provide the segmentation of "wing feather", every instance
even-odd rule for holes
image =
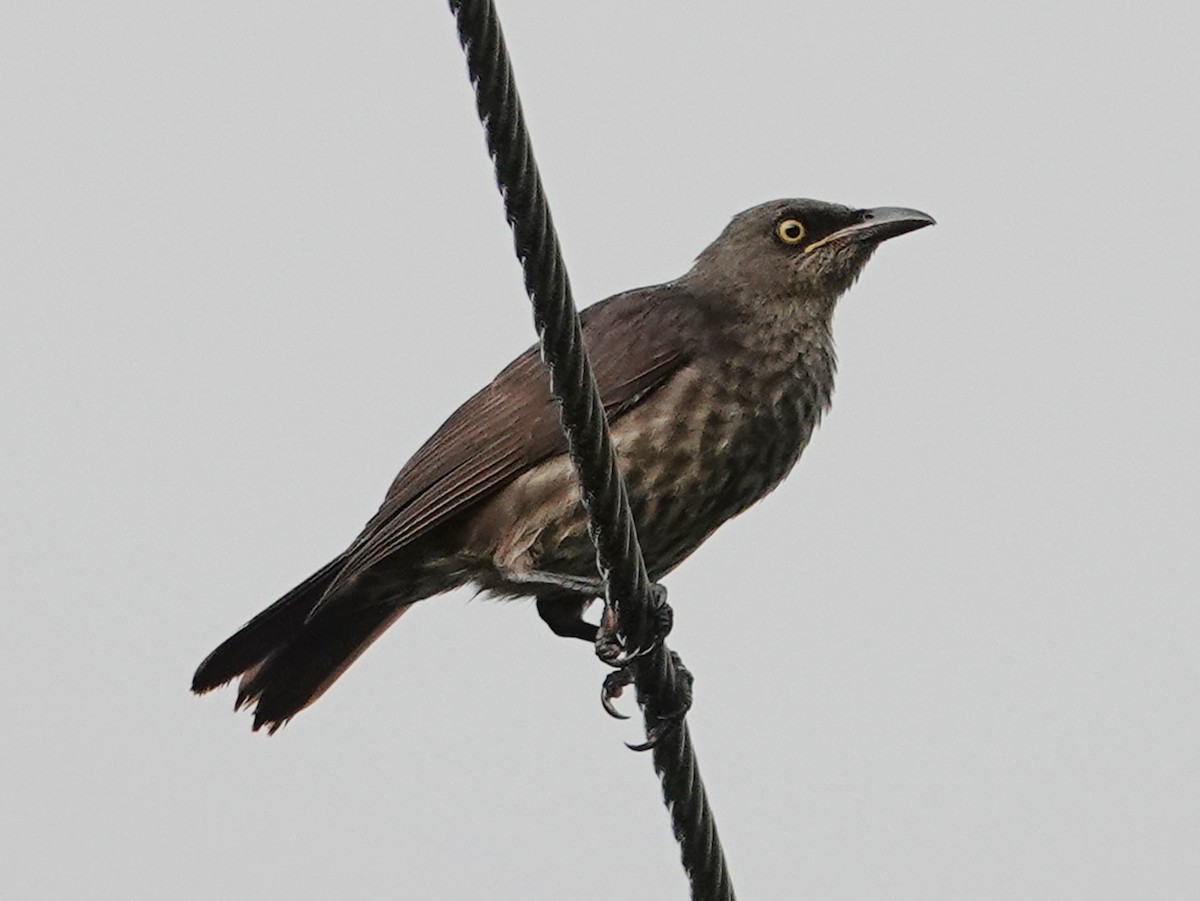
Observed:
[[[338,588],[463,511],[489,497],[538,462],[567,451],[556,408],[550,395],[548,379],[536,346],[525,351],[484,388],[461,406],[408,462],[395,479],[381,507],[346,554],[346,563],[325,596],[337,595]],[[663,385],[698,352],[707,330],[697,320],[712,314],[708,305],[670,285],[621,293],[584,311],[582,315],[584,335],[608,417],[613,421]]]

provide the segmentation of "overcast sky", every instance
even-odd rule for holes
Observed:
[[[1195,7],[1182,2],[556,3],[500,0],[530,124],[579,302],[679,276],[736,211],[777,196],[921,208],[940,224],[884,245],[837,313],[840,374],[833,408],[791,479],[667,578],[677,622],[672,642],[698,676],[691,724],[739,895],[746,899],[1194,899],[1200,896],[1200,422],[1200,186]],[[8,3],[0,13],[0,337],[3,571],[0,893],[4,898],[361,899],[685,898],[687,890],[649,759],[623,748],[641,734],[600,711],[601,666],[584,644],[553,638],[530,605],[448,596],[421,605],[374,646],[323,699],[273,738],[252,734],[228,690],[198,700],[187,692],[194,665],[239,625],[344,547],[376,507],[396,470],[446,416],[534,337],[453,27],[444,2],[382,3]]]

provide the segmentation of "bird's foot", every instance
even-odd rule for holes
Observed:
[[[665,650],[664,643],[673,626],[673,611],[666,599],[666,588],[660,584],[652,582],[644,617],[633,623],[619,623],[615,606],[609,604],[604,609],[595,642],[598,658],[615,669],[604,680],[601,695],[602,706],[613,718],[628,719],[612,703],[623,694],[626,687],[642,679],[637,698],[645,711],[646,740],[639,744],[626,744],[631,750],[647,751],[681,725],[692,703],[692,676],[675,652]],[[665,696],[645,693],[648,678],[654,686],[667,685]],[[666,666],[666,673],[673,673],[674,679],[655,670]],[[669,660],[655,655],[669,652]]]
[[[605,606],[595,641],[596,653],[603,663],[618,669],[623,668],[636,658],[653,652],[663,643],[673,627],[673,610],[666,601],[667,593],[666,587],[658,583],[651,583],[648,600],[647,619],[641,628],[625,628],[618,620],[615,607],[610,604]],[[631,641],[638,641],[638,645],[630,646]]]
[[[652,749],[665,737],[681,726],[691,706],[693,697],[693,676],[676,653],[671,650],[670,654],[676,677],[669,706],[663,711],[646,706],[645,717],[647,727],[646,740],[638,744],[626,744],[630,749],[639,752]],[[619,719],[629,719],[612,705],[613,700],[621,696],[625,687],[635,682],[632,662],[609,674],[604,680],[601,698],[604,709],[612,716]]]
[[[622,696],[625,687],[634,683],[634,677],[630,668],[626,666],[615,670],[608,674],[603,681],[601,696],[602,705],[608,714],[617,719],[628,720],[629,716],[622,713],[613,705],[613,701]]]

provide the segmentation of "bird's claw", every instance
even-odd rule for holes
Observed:
[[[661,738],[671,730],[665,730],[657,731],[652,730],[648,732],[646,741],[636,744],[625,742],[626,746],[629,750],[640,753],[653,749]]]
[[[622,667],[608,674],[603,682],[601,695],[602,705],[607,713],[614,718],[625,720],[631,718],[616,709],[612,702],[623,694],[624,688],[633,683],[633,675],[629,667]]]
[[[676,706],[672,711],[665,713],[647,713],[647,728],[646,741],[639,744],[626,743],[629,749],[638,752],[642,752],[653,749],[660,741],[681,727],[692,704],[693,696],[693,678],[676,653],[671,652],[678,678],[676,689]],[[650,726],[651,718],[654,722]]]
[[[650,710],[646,713],[647,726],[646,741],[636,744],[626,743],[631,750],[640,752],[652,749],[664,738],[681,726],[692,704],[693,694],[693,677],[673,650],[671,654],[677,678],[675,688],[673,709],[662,713]],[[632,666],[626,666],[612,672],[605,678],[602,690],[602,706],[612,716],[619,719],[630,719],[613,706],[612,701],[622,695],[624,688],[634,683],[635,679]]]
[[[610,604],[605,607],[596,638],[596,654],[604,663],[617,669],[624,669],[637,658],[651,653],[661,645],[673,627],[673,610],[666,601],[666,587],[652,582],[649,589],[648,622],[637,637],[646,640],[647,644],[631,648],[625,643],[630,639],[630,634],[619,627],[615,608]]]

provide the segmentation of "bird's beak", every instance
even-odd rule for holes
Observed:
[[[912,209],[888,207],[860,210],[858,222],[834,232],[804,249],[808,252],[830,243],[848,241],[877,243],[934,224],[935,220],[926,213]]]

